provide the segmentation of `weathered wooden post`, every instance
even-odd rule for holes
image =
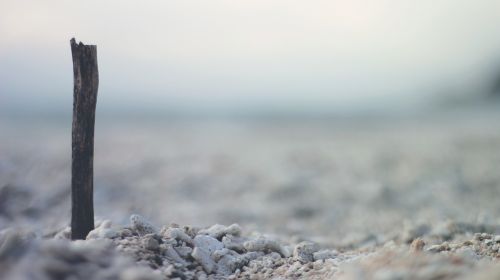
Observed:
[[[93,194],[93,165],[94,143],[94,132],[95,114],[98,86],[98,76],[97,51],[95,45],[85,45],[81,43],[77,44],[73,37],[70,42],[71,46],[73,64],[74,80],[73,105],[72,140],[72,204],[71,237],[73,240],[78,239],[85,239],[87,235],[94,227]]]

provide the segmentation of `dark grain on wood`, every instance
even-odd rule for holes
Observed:
[[[94,132],[95,114],[98,86],[97,50],[95,45],[85,45],[81,43],[77,44],[74,38],[70,40],[72,53],[74,77],[72,139],[72,216],[71,225],[72,231],[71,235],[73,240],[78,239],[85,239],[87,234],[94,228],[93,193],[93,165],[94,143]]]

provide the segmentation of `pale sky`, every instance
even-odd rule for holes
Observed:
[[[485,72],[496,63],[500,65],[500,0],[341,0],[310,0],[306,1],[284,0],[218,0],[110,1],[0,0],[0,108],[34,107],[47,108],[72,105],[72,71],[69,41],[71,37],[88,44],[97,44],[100,78],[98,108],[118,108],[122,106],[159,109],[180,105],[191,108],[239,108],[265,106],[297,109],[312,108],[345,108],[377,103],[396,104],[410,103],[445,90],[462,89],[482,81]]]

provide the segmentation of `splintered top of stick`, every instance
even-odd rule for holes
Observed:
[[[71,50],[74,58],[80,56],[84,56],[88,58],[86,59],[97,59],[97,46],[95,45],[86,45],[81,42],[77,43],[74,37],[70,41],[71,46]]]
[[[96,47],[96,45],[86,45],[81,42],[81,40],[77,45],[75,38],[73,37],[70,41],[71,45],[74,46],[85,46]]]
[[[81,89],[82,83],[86,83],[97,89],[99,80],[98,76],[97,61],[97,45],[86,45],[81,42],[77,43],[74,37],[70,40],[73,63],[74,79],[75,81],[74,86]],[[82,93],[85,94],[86,90]],[[82,80],[87,80],[83,82]]]

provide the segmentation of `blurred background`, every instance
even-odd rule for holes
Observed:
[[[86,44],[97,44],[100,80],[95,132],[95,210],[98,217],[126,224],[129,214],[138,213],[159,224],[177,223],[201,225],[239,223],[245,228],[274,233],[315,236],[327,242],[376,239],[393,234],[397,230],[452,220],[476,224],[498,224],[500,181],[500,113],[500,2],[495,0],[463,1],[458,0],[302,1],[279,0],[237,1],[101,1],[70,2],[64,1],[2,0],[0,10],[0,229],[12,226],[31,227],[48,234],[70,223],[71,122],[73,78],[69,40],[73,37]]]

